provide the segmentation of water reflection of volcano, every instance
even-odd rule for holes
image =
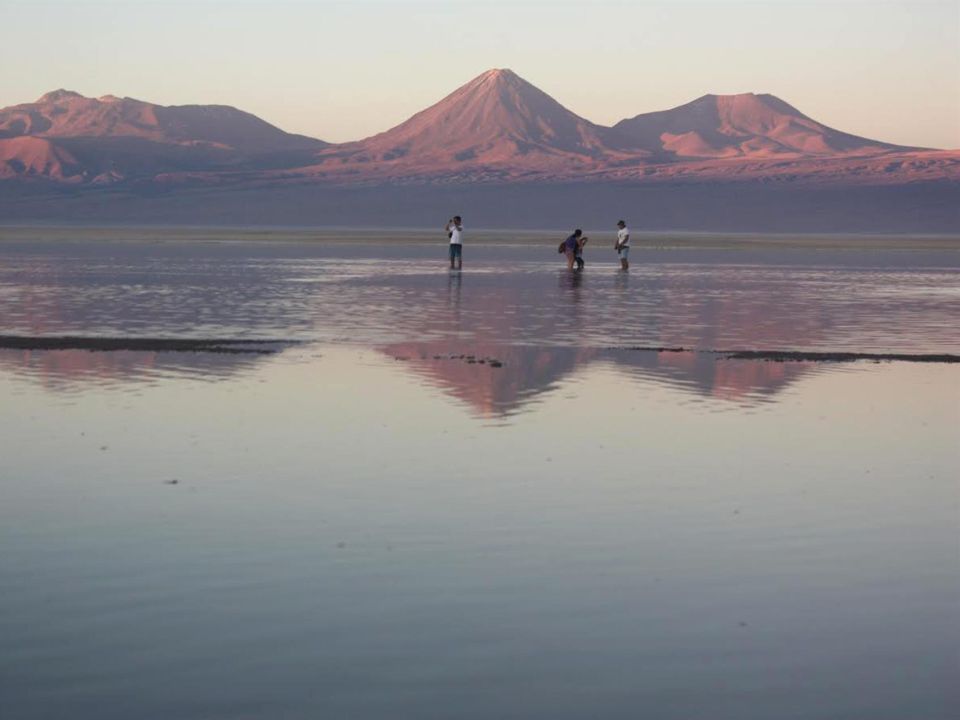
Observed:
[[[776,362],[724,359],[711,354],[691,352],[649,352],[624,350],[620,351],[607,351],[602,355],[630,374],[708,397],[741,402],[759,401],[774,395],[801,376],[815,369],[816,363],[800,362]]]
[[[263,359],[263,355],[189,352],[185,353],[122,350],[106,352],[69,349],[65,350],[0,350],[0,369],[12,375],[33,379],[51,390],[70,390],[80,386],[148,382],[165,377],[177,377],[213,381],[227,378],[252,367]]]
[[[705,352],[658,352],[604,349],[614,336],[631,345],[640,337],[644,345],[715,350],[746,348],[816,347],[829,323],[822,318],[815,322],[802,312],[803,302],[791,296],[786,282],[771,313],[772,292],[753,291],[749,296],[708,291],[702,273],[674,269],[670,272],[640,280],[621,274],[612,279],[588,277],[584,274],[560,272],[552,283],[543,283],[544,278],[533,274],[521,285],[494,277],[451,279],[447,298],[420,298],[424,312],[408,314],[403,331],[429,340],[391,344],[382,349],[387,355],[407,358],[410,370],[486,415],[510,414],[557,386],[564,378],[591,372],[591,365],[603,362],[636,380],[658,383],[700,397],[747,403],[763,402],[815,367],[815,363],[730,360]],[[501,359],[502,369],[447,357],[460,354]],[[745,270],[735,276],[741,286],[748,287],[757,280]],[[461,303],[461,285],[468,285],[474,294],[469,303]],[[625,329],[616,336],[610,327],[620,321]],[[531,336],[543,338],[543,344],[532,346]],[[451,339],[431,339],[440,334]]]
[[[405,366],[426,381],[468,404],[483,416],[506,415],[535,400],[537,396],[550,391],[565,377],[589,362],[591,351],[572,348],[539,348],[503,346],[485,343],[436,341],[425,343],[398,343],[382,349],[388,356],[405,359]],[[490,364],[490,358],[503,364],[498,368]],[[471,355],[476,361],[470,362]]]
[[[606,364],[614,367],[633,379],[656,383],[699,396],[746,403],[760,402],[774,395],[812,368],[812,363],[784,363],[719,359],[713,355],[689,352],[661,352],[554,347],[538,348],[452,341],[434,341],[421,343],[399,343],[383,348],[383,352],[392,357],[403,359],[407,368],[430,384],[467,403],[481,416],[510,415],[558,387],[563,380],[574,375],[587,376],[595,365]],[[502,362],[502,367],[490,366],[489,357]]]

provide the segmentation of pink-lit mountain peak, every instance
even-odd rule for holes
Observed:
[[[814,121],[789,104],[771,94],[759,94],[751,92],[725,95],[707,94],[695,100],[690,104],[707,108],[709,112],[713,112],[719,121],[719,129],[727,134],[760,133],[770,132],[785,124],[796,123],[817,131],[826,131],[830,129]]]
[[[536,158],[565,155],[593,158],[608,152],[610,130],[594,124],[575,114],[509,69],[491,69],[465,84],[438,102],[395,127],[358,143],[367,158],[389,160],[412,157],[496,164],[521,155]]]
[[[708,94],[673,109],[643,114],[622,121],[614,127],[640,146],[654,151],[661,150],[679,157],[727,157],[824,156],[846,154],[874,153],[903,148],[837,131],[812,119],[776,96],[768,94],[743,93],[730,95]]]
[[[36,102],[36,104],[43,104],[60,102],[72,99],[87,99],[82,95],[74,91],[61,88],[56,90],[48,92],[41,96]]]
[[[286,133],[251,114],[226,105],[198,105],[164,106],[127,97],[121,98],[111,95],[91,99],[71,90],[59,89],[44,94],[35,102],[0,109],[0,139],[17,137],[133,139],[171,145],[202,145],[246,152],[317,149],[327,145],[320,141]]]

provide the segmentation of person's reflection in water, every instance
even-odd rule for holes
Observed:
[[[581,298],[581,294],[580,289],[582,286],[585,273],[568,273],[564,272],[558,274],[559,287],[561,288],[561,291],[573,291],[572,296],[575,302],[579,302]]]
[[[630,287],[630,275],[627,273],[618,273],[614,275],[614,288],[618,295],[622,295],[628,292]]]
[[[576,326],[575,330],[579,330],[583,292],[582,288],[584,281],[585,274],[581,272],[564,272],[559,274],[559,291],[560,297],[557,304],[559,311],[566,314],[568,319],[572,319]]]
[[[447,306],[451,309],[453,319],[459,322],[460,318],[461,302],[462,276],[461,272],[448,275],[447,292]]]
[[[658,345],[671,344],[685,344],[681,342],[669,342],[666,338],[674,336],[669,331],[665,332],[662,324],[664,303],[662,285],[656,278],[645,278],[641,283],[637,277],[632,282],[630,272],[618,272],[613,275],[612,306],[621,309],[630,308],[630,324],[621,328],[621,338],[626,332],[630,335],[634,344]],[[637,283],[632,287],[631,282]]]

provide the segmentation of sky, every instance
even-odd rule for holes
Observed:
[[[249,111],[284,129],[335,142],[358,139],[391,128],[489,68],[508,67],[586,119],[607,125],[637,114],[674,107],[707,93],[770,92],[815,119],[840,130],[893,143],[960,149],[960,0],[862,0],[733,2],[725,0],[570,0],[447,0],[443,2],[364,0],[333,2],[301,0],[0,0],[0,107],[34,100],[47,91],[63,87],[90,96],[129,96],[161,104],[228,104]]]

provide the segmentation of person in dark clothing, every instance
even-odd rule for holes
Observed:
[[[567,269],[573,270],[576,259],[577,250],[581,247],[582,230],[578,228],[561,244],[560,249],[563,254],[565,254],[567,262]]]
[[[575,252],[575,258],[576,268],[578,271],[584,269],[585,263],[583,256],[583,250],[589,239],[587,236],[581,236],[577,245]]]

